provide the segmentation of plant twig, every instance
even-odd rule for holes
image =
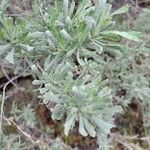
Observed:
[[[110,135],[113,140],[118,143],[122,145],[129,150],[142,150],[142,148],[137,145],[133,144],[134,143],[129,143],[129,141],[127,141],[127,139],[123,136],[118,134],[112,133]]]
[[[28,139],[34,144],[36,144],[36,143],[31,137],[31,135],[21,129],[21,127],[14,122],[12,117],[10,118],[9,119],[4,116],[3,118],[9,123],[7,124],[11,124],[15,125],[18,130]]]
[[[10,79],[10,78],[6,72],[3,66],[1,64],[1,69],[3,74],[4,74],[8,81],[12,80]],[[12,81],[11,82],[11,84],[15,86],[17,88],[19,87]]]
[[[21,76],[20,74],[19,76],[17,76],[8,81],[5,85],[3,89],[2,101],[1,106],[0,119],[0,134],[2,134],[2,123],[4,112],[3,110],[5,99],[6,87],[15,80]]]

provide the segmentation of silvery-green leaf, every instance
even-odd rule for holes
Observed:
[[[86,89],[85,85],[80,85],[79,87],[79,91],[80,90],[84,92],[86,91]]]
[[[95,20],[91,17],[87,17],[89,16],[85,17],[85,21],[88,27],[91,29],[91,28],[96,26],[96,24]]]
[[[7,44],[7,45],[2,46],[4,45],[0,45],[0,55],[1,55],[5,52],[11,48],[11,44]]]
[[[54,92],[49,91],[45,93],[43,97],[44,97],[44,100],[50,100],[50,101],[58,103],[61,102],[61,99],[57,98],[59,97],[53,93]]]
[[[82,91],[80,91],[82,90],[78,88],[80,87],[73,86],[72,89],[73,94],[79,98],[82,99],[86,97],[87,95],[87,93],[86,93]]]
[[[123,52],[128,49],[123,45],[117,43],[115,44],[103,44],[107,47],[108,47],[121,51],[119,52]]]
[[[63,28],[60,32],[61,35],[67,40],[71,41],[72,39],[72,38]]]
[[[85,62],[81,59],[79,55],[79,51],[77,51],[77,59],[78,63],[82,66],[85,66]]]
[[[72,107],[74,108],[70,108],[72,109],[67,112],[67,116],[66,121],[64,125],[65,129],[64,130],[65,135],[68,136],[70,130],[74,127],[75,123],[75,122],[77,118],[76,119],[78,110],[76,107]]]
[[[111,92],[111,88],[110,90],[108,87],[106,87],[102,89],[98,94],[99,97],[104,97],[102,98],[110,96]]]
[[[46,83],[48,84],[45,84],[45,88],[47,88],[54,93],[58,92],[58,89],[50,83]]]
[[[121,106],[118,105],[117,106],[113,106],[114,107],[110,106],[111,104],[105,105],[107,108],[104,109],[103,111],[102,117],[105,117],[106,118],[106,121],[110,121],[110,122],[113,122],[113,116],[114,116],[114,114],[119,113],[119,112],[122,112],[122,109]],[[109,105],[109,106],[108,106]],[[109,106],[110,106],[110,107]]]
[[[44,67],[46,72],[48,70],[46,70],[48,65],[49,65],[51,58],[51,54],[49,54],[44,63]]]
[[[28,51],[30,51],[34,50],[35,47],[33,47],[27,44],[19,44],[21,47]]]
[[[58,56],[57,56],[51,60],[49,64],[45,67],[46,72],[47,71],[56,64],[60,63],[59,62],[62,58]]]
[[[98,3],[96,5],[95,13],[96,15],[96,19],[98,23],[101,13],[102,15],[103,9],[104,9],[106,4],[106,0],[98,0]]]
[[[50,101],[49,97],[44,97],[43,102],[44,104],[48,104]]]
[[[81,15],[83,18],[86,13],[85,12],[89,7],[89,9],[92,8],[88,6],[91,6],[91,2],[88,0],[84,0],[80,2],[80,5],[79,5],[77,10],[75,16],[79,16],[79,19]]]
[[[121,36],[130,40],[136,41],[140,41],[140,40],[142,36],[143,35],[139,32],[131,31],[131,32],[117,31],[105,31],[100,33],[104,34],[102,35],[107,35],[112,34]]]
[[[104,50],[110,54],[114,55],[116,58],[116,59],[120,59],[123,55],[123,52],[117,49],[110,48],[106,50]],[[125,49],[124,48],[124,50],[125,50]]]
[[[126,5],[120,8],[111,14],[111,16],[112,16],[125,13],[129,11],[129,5],[127,3]]]
[[[52,113],[52,119],[55,119],[60,120],[62,117],[65,111],[64,106],[59,104],[55,105],[57,106],[53,106],[55,107],[50,109]]]
[[[82,79],[83,79],[82,84],[86,85],[85,84],[89,81],[90,81],[91,77],[91,75],[87,74],[89,75],[85,75]]]
[[[67,26],[71,25],[71,20],[69,16],[68,15],[65,21],[66,25],[69,25]]]
[[[66,55],[66,57],[70,57],[76,50],[76,48],[72,48],[74,49],[68,51]]]
[[[42,85],[44,82],[41,80],[34,80],[32,83],[35,85]]]
[[[69,16],[72,17],[75,7],[75,2],[73,0],[70,4],[69,12]]]
[[[60,68],[59,74],[65,74],[69,71],[73,70],[73,68],[69,62],[68,62],[64,65],[62,65],[64,66]]]
[[[85,129],[83,119],[83,117],[80,113],[79,116],[79,133],[84,136],[87,136],[88,135]]]
[[[96,11],[95,10],[95,6],[89,6],[89,4],[87,4],[87,8],[85,8],[83,12],[83,16],[88,16],[90,12]]]
[[[87,57],[91,58],[91,57],[95,59],[96,61],[100,59],[98,58],[100,58],[98,54],[97,55],[95,51],[91,51],[87,49],[82,49],[82,53]]]
[[[92,46],[96,51],[98,54],[102,54],[103,50],[103,49],[102,45],[99,44],[93,41],[91,44],[91,48]]]
[[[40,88],[39,90],[41,94],[45,94],[49,89],[44,87],[45,88]]]
[[[94,121],[97,126],[104,134],[108,135],[110,132],[111,128],[112,128],[115,126],[111,124],[102,120],[101,117],[97,116],[95,116],[93,115],[91,119]]]
[[[1,3],[0,9],[2,12],[6,11],[7,8],[10,2],[10,0],[2,0]]]
[[[63,27],[66,25],[64,23],[59,21],[60,20],[56,20],[55,22],[56,26]]]
[[[45,33],[36,31],[36,32],[29,33],[28,35],[29,37],[41,39],[44,35],[45,37]]]
[[[68,81],[70,81],[71,82],[73,78],[73,73],[69,71],[68,70],[67,77]]]
[[[59,74],[60,76],[60,70],[64,64],[62,63],[61,65],[61,63],[57,65],[55,69],[55,73],[56,75]]]
[[[102,150],[110,150],[108,140],[107,135],[104,133],[99,129],[97,131],[97,142],[99,146],[99,149]]]
[[[31,64],[31,69],[35,74],[39,75],[40,73],[38,69],[34,63],[32,66]]]
[[[57,43],[57,40],[52,33],[48,30],[44,33],[46,33],[46,35],[52,42]]]
[[[85,129],[86,127],[86,130],[91,137],[95,137],[96,136],[96,132],[93,125],[85,118],[83,118]]]
[[[8,62],[14,64],[14,49],[12,49],[5,58]]]
[[[68,0],[64,0],[63,4],[63,8],[64,18],[65,18],[65,20],[68,15]]]

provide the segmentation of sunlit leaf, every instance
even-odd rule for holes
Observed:
[[[14,64],[14,49],[12,49],[5,58],[8,62]]]
[[[111,15],[112,16],[125,13],[129,11],[129,5],[127,3],[126,5],[113,12]]]
[[[121,36],[130,40],[137,41],[139,41],[141,39],[142,35],[140,32],[130,31],[132,32],[115,31],[103,31],[105,32],[101,32],[101,34],[106,35],[112,34]]]
[[[4,45],[0,45],[0,55],[1,55],[11,48],[11,45],[9,44],[6,45],[2,46]]]
[[[78,109],[76,107],[72,107],[74,108],[70,108],[72,109],[68,111],[66,121],[64,125],[65,129],[64,130],[65,135],[68,136],[70,130],[74,127],[76,119],[76,117]]]
[[[52,119],[55,119],[60,120],[62,117],[65,111],[64,106],[59,104],[58,103],[55,107],[54,105],[54,108],[51,108],[52,115]]]
[[[88,135],[85,129],[84,124],[83,117],[80,113],[79,116],[79,133],[84,136],[87,136]]]
[[[64,29],[60,31],[60,33],[62,36],[63,37],[67,40],[71,41],[72,39],[72,38]]]
[[[64,0],[63,7],[64,15],[65,20],[66,19],[68,15],[68,0]]]
[[[86,130],[91,137],[95,137],[96,136],[96,132],[95,128],[88,120],[84,118],[84,125],[86,129]]]

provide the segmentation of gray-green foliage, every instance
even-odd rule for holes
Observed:
[[[150,126],[149,118],[150,114],[150,100],[149,102],[150,97],[149,92],[150,94],[150,77],[149,73],[150,71],[150,67],[149,65],[150,61],[149,56],[150,58],[150,53],[149,48],[146,48],[142,46],[138,47],[140,48],[136,48],[128,50],[123,57],[122,57],[116,61],[112,61],[112,63],[108,62],[104,65],[103,66],[103,71],[102,76],[107,76],[107,77],[110,81],[110,85],[113,89],[113,93],[115,93],[121,89],[125,90],[127,94],[123,95],[123,94],[119,97],[115,96],[116,102],[125,105],[129,104],[133,98],[137,100],[141,101],[143,117],[144,124],[146,134],[149,135],[148,129]]]
[[[84,0],[80,4],[76,12],[73,11],[75,6],[74,2],[67,4],[68,2],[64,0],[64,7],[62,10],[62,2],[57,3],[55,7],[50,9],[50,12],[44,13],[40,10],[41,15],[37,18],[37,24],[34,20],[33,25],[31,22],[31,27],[34,27],[33,30],[36,29],[36,31],[29,34],[32,37],[39,41],[36,45],[37,49],[44,51],[49,50],[54,56],[56,55],[62,57],[66,57],[70,58],[74,57],[78,58],[78,62],[80,65],[84,65],[84,58],[81,62],[80,57],[92,58],[96,61],[100,61],[99,56],[102,52],[111,47],[115,51],[122,51],[126,48],[124,46],[119,44],[120,36],[133,40],[139,40],[140,36],[138,32],[125,32],[117,31],[113,30],[115,24],[112,19],[113,15],[117,15],[115,14],[124,12],[123,10],[114,12],[111,15],[111,5],[106,3],[105,1],[101,2],[96,6],[92,6],[89,1]],[[68,9],[67,6],[69,5],[71,6]],[[124,9],[127,10],[125,5]]]
[[[97,74],[93,76],[85,72],[85,75],[80,78],[73,80],[73,75],[70,68],[66,64],[62,64],[62,66],[57,66],[53,71],[53,68],[46,72],[44,71],[40,77],[39,75],[39,80],[35,80],[32,84],[39,85],[43,85],[46,87],[38,88],[41,94],[44,102],[48,106],[54,106],[50,109],[52,113],[52,118],[59,120],[63,117],[64,114],[68,114],[67,115],[66,121],[64,125],[65,129],[65,134],[68,135],[69,131],[75,126],[75,122],[78,121],[79,123],[79,131],[81,135],[86,136],[89,134],[92,137],[99,136],[103,136],[106,138],[110,130],[113,126],[112,117],[114,113],[121,109],[117,106],[113,106],[111,102],[111,98],[110,89],[105,85],[105,81],[101,82],[100,76],[101,75]]]
[[[125,6],[115,12],[111,12],[111,5],[105,2],[107,0],[99,0],[95,7],[93,6],[89,0],[82,0],[77,8],[76,7],[74,2],[69,3],[68,0],[64,0],[63,2],[58,1],[47,11],[43,11],[42,2],[39,7],[34,7],[32,18],[27,20],[23,18],[16,21],[16,25],[14,25],[12,19],[2,14],[0,18],[1,27],[0,30],[0,41],[1,49],[0,57],[15,65],[18,64],[20,68],[20,62],[24,61],[31,66],[32,72],[39,78],[32,83],[38,85],[40,93],[44,103],[49,107],[52,113],[52,118],[58,120],[65,116],[66,118],[64,131],[67,136],[70,130],[75,126],[75,122],[79,122],[79,133],[84,136],[90,135],[92,137],[97,137],[101,149],[109,149],[107,137],[110,132],[110,130],[113,126],[113,116],[116,112],[121,111],[121,107],[112,105],[112,94],[111,90],[108,86],[110,80],[103,80],[101,77],[102,69],[102,65],[106,63],[103,57],[106,54],[111,53],[117,55],[122,53],[128,49],[120,43],[122,38],[136,41],[140,40],[141,35],[139,32],[129,31],[131,32],[117,31],[115,28],[115,23],[113,20],[113,16],[127,11],[129,7]],[[79,74],[75,77],[75,72],[80,68]],[[38,60],[40,64],[36,63]]]
[[[107,82],[101,80],[101,66],[104,61],[100,58],[105,52],[114,51],[122,52],[126,49],[124,45],[119,44],[122,37],[135,41],[140,39],[141,34],[137,32],[130,32],[116,31],[114,28],[114,22],[112,21],[113,15],[123,13],[127,10],[127,6],[111,14],[111,5],[106,3],[106,1],[101,1],[94,7],[89,1],[85,0],[81,2],[75,13],[74,11],[75,3],[69,3],[65,0],[63,4],[58,2],[50,12],[46,13],[41,12],[41,15],[37,21],[38,25],[37,28],[33,23],[29,25],[36,30],[28,35],[40,43],[35,46],[44,51],[49,51],[49,55],[44,64],[43,63],[44,68],[37,68],[33,63],[32,68],[33,72],[38,76],[39,80],[36,80],[32,83],[40,86],[39,90],[44,103],[51,107],[52,117],[54,119],[61,119],[65,114],[66,118],[66,121],[64,125],[64,131],[67,136],[70,130],[75,126],[75,122],[79,121],[79,132],[84,136],[90,135],[92,137],[98,137],[98,142],[101,146],[102,149],[109,149],[107,136],[110,132],[110,130],[113,126],[113,114],[121,110],[120,106],[114,106],[111,101],[111,92],[107,85]],[[81,71],[76,80],[74,77],[74,72],[75,68],[81,66]],[[64,6],[62,10],[62,5]]]
[[[7,149],[12,150],[16,150],[20,149],[24,150],[28,149],[28,148],[27,144],[21,141],[21,137],[17,135],[10,135],[8,136],[3,136],[3,137],[0,142],[1,150],[6,150]]]
[[[1,58],[5,56],[8,61],[9,62],[13,64],[14,64],[14,52],[17,58],[17,55],[20,59],[21,58],[23,54],[24,56],[29,51],[32,49],[26,44],[29,42],[29,38],[27,36],[28,32],[25,20],[22,19],[18,20],[16,25],[13,24],[13,19],[10,17],[5,17],[5,15],[1,14],[0,18],[0,22],[1,26],[0,32],[1,38],[0,36],[1,50]]]
[[[32,109],[30,105],[25,106],[22,108],[17,107],[17,104],[13,103],[12,108],[10,112],[10,114],[14,117],[17,122],[22,122],[28,126],[29,127],[34,127],[35,123],[36,123],[35,114],[34,110]]]
[[[1,11],[0,18],[0,58],[1,60],[11,64],[12,65],[15,73],[18,73],[19,71],[24,72],[28,65],[24,65],[21,63],[23,62],[27,64],[31,61],[30,60],[36,59],[34,56],[34,47],[32,46],[30,46],[32,41],[30,39],[28,36],[29,29],[26,21],[24,18],[19,18],[16,23],[15,26],[13,20],[11,17],[6,17]]]

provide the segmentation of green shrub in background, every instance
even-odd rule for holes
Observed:
[[[149,34],[150,32],[150,25],[149,27],[150,22],[148,18],[150,18],[150,14],[149,10],[144,11],[146,12],[141,13],[137,20],[136,21],[134,27],[135,30],[140,31],[146,34]]]

